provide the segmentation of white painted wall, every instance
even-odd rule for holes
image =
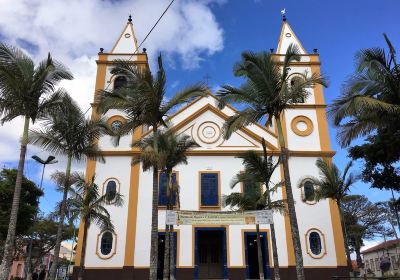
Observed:
[[[102,191],[104,181],[111,177],[116,177],[120,182],[120,193],[123,197],[124,201],[124,205],[121,207],[117,207],[114,205],[105,205],[110,214],[114,225],[117,236],[117,242],[116,254],[109,259],[105,260],[99,258],[96,254],[97,249],[96,247],[97,237],[101,230],[94,224],[91,225],[88,232],[87,248],[86,252],[85,265],[88,267],[122,267],[124,263],[125,249],[126,231],[128,211],[129,197],[131,158],[129,157],[106,157],[106,163],[96,163],[96,177],[95,181],[99,186]]]

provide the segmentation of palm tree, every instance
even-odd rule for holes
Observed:
[[[230,117],[224,126],[224,134],[227,139],[232,133],[240,128],[261,120],[266,117],[265,125],[271,125],[274,119],[278,132],[279,143],[281,148],[281,160],[283,167],[284,179],[286,190],[287,202],[295,255],[297,279],[304,280],[304,275],[303,258],[295,209],[291,183],[290,179],[288,159],[289,154],[285,144],[285,140],[281,120],[285,109],[298,100],[306,98],[309,94],[308,89],[313,88],[316,84],[327,85],[326,80],[321,76],[315,73],[311,75],[304,75],[304,79],[297,79],[291,82],[289,76],[289,68],[291,63],[300,60],[299,50],[297,46],[291,44],[288,48],[281,66],[273,54],[266,52],[255,53],[251,52],[243,52],[241,61],[234,66],[234,75],[246,78],[245,82],[239,89],[225,84],[216,94],[221,97],[219,107],[223,108],[227,102],[235,102],[244,105],[248,105],[244,109],[237,112],[234,116]]]
[[[84,279],[84,266],[87,238],[87,234],[91,224],[95,224],[99,227],[101,231],[114,231],[114,227],[109,213],[105,206],[108,203],[112,200],[114,206],[121,207],[123,204],[122,196],[118,193],[107,193],[103,195],[100,194],[98,185],[94,182],[95,180],[94,175],[88,183],[83,174],[75,173],[71,176],[74,182],[72,188],[69,188],[70,196],[67,201],[67,207],[72,215],[73,220],[80,218],[84,225],[82,244],[82,252],[80,260],[80,268],[78,278],[80,280]]]
[[[120,110],[125,113],[126,121],[118,130],[120,136],[128,134],[142,126],[151,128],[153,134],[157,135],[159,126],[167,126],[164,119],[179,105],[189,101],[196,97],[206,95],[207,89],[201,85],[195,85],[187,88],[166,100],[166,75],[163,67],[161,54],[158,58],[158,71],[154,78],[148,68],[143,69],[126,61],[121,60],[117,61],[115,67],[112,71],[113,74],[125,76],[127,83],[122,87],[113,91],[101,91],[97,102],[97,111],[103,114],[112,109]],[[156,280],[157,276],[158,244],[158,170],[156,165],[153,165],[153,172],[152,215],[151,230],[150,274],[149,279]],[[158,152],[157,141],[154,141],[154,151]]]
[[[345,223],[343,211],[343,200],[348,194],[350,188],[357,180],[356,176],[352,173],[348,174],[349,170],[352,166],[352,162],[350,162],[346,165],[342,174],[336,165],[320,158],[317,160],[316,165],[318,167],[320,174],[320,179],[314,179],[314,182],[317,187],[315,191],[315,200],[319,201],[323,199],[332,199],[338,204],[341,220],[342,228],[344,239],[344,244],[346,251],[348,268],[352,272],[352,268]]]
[[[50,272],[50,279],[54,280],[56,276],[56,271],[61,244],[61,240],[66,208],[66,204],[70,183],[71,165],[73,160],[79,162],[83,160],[87,157],[93,159],[98,159],[104,161],[103,157],[99,156],[99,150],[97,144],[98,140],[107,127],[104,123],[102,119],[92,120],[86,119],[84,114],[76,103],[72,99],[69,95],[64,92],[62,96],[62,103],[63,105],[52,111],[44,118],[43,127],[40,129],[30,130],[29,142],[39,146],[55,155],[63,155],[67,156],[67,161],[63,193],[63,197],[61,205],[58,231],[56,245],[54,251],[54,260]]]
[[[349,80],[345,83],[340,97],[336,99],[330,107],[330,113],[333,117],[335,125],[339,126],[339,130],[338,137],[342,146],[348,146],[352,140],[360,136],[365,136],[369,134],[374,130],[385,127],[390,123],[398,123],[400,112],[400,66],[396,59],[396,52],[388,37],[384,34],[389,50],[388,52],[381,48],[377,48],[363,49],[356,54],[356,73],[351,76]]]
[[[46,114],[49,109],[59,98],[58,94],[54,93],[54,88],[61,80],[73,78],[72,74],[60,63],[53,60],[50,54],[36,66],[30,57],[29,57],[19,49],[0,42],[0,109],[1,125],[18,117],[24,117],[24,126],[21,141],[19,162],[18,167],[10,219],[3,257],[0,268],[0,280],[4,280],[8,279],[14,246],[15,235],[21,190],[21,186],[28,141],[28,132],[30,121],[34,122]]]
[[[167,211],[173,209],[172,197],[177,197],[177,191],[178,187],[177,182],[173,182],[173,169],[180,164],[187,164],[187,152],[194,147],[199,145],[187,135],[176,135],[173,130],[165,130],[167,131],[162,131],[155,137],[154,135],[144,138],[137,142],[133,143],[133,146],[139,147],[141,150],[146,152],[133,159],[134,164],[141,162],[144,163],[142,167],[150,167],[154,165],[153,160],[157,158],[157,164],[159,168],[166,176],[167,185],[166,186],[166,191]],[[166,225],[165,240],[164,266],[163,273],[163,279],[174,279],[174,251],[173,225]],[[154,141],[157,141],[158,152],[153,151]]]
[[[267,156],[266,144],[262,138],[263,156],[259,156],[257,152],[253,150],[248,151],[237,158],[242,158],[245,171],[237,174],[230,184],[233,189],[238,183],[243,183],[243,192],[239,193],[232,193],[226,197],[226,201],[227,205],[236,206],[241,210],[262,210],[267,209],[282,212],[285,210],[285,201],[281,200],[271,201],[271,193],[276,192],[278,188],[282,186],[282,182],[275,184],[271,182],[272,175],[279,163],[279,161],[274,163],[272,156]],[[277,250],[276,239],[274,224],[270,224],[273,256],[274,268],[274,280],[280,280],[278,254]],[[259,224],[256,224],[257,241],[258,251],[258,263],[260,279],[264,279],[264,270],[259,230]],[[265,191],[263,191],[263,187],[265,187]]]

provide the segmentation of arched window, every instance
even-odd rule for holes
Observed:
[[[125,86],[127,82],[127,80],[125,76],[117,76],[114,81],[114,90],[117,90]]]
[[[290,76],[292,77],[289,77],[289,83],[290,87],[294,87],[300,84],[304,81],[304,76],[298,73],[295,73]],[[303,97],[302,97],[292,101],[295,103],[304,103],[305,101]]]
[[[322,251],[322,243],[320,234],[317,231],[313,231],[309,233],[309,245],[311,253],[316,256],[320,255]]]
[[[113,246],[113,234],[110,232],[104,232],[101,238],[100,250],[102,255],[106,255],[105,256],[110,254]]]
[[[303,186],[304,198],[305,201],[312,202],[315,200],[315,191],[314,184],[310,181],[305,181]]]
[[[106,185],[106,191],[105,193],[107,197],[107,200],[110,202],[115,198],[117,190],[117,182],[114,180],[109,180]]]

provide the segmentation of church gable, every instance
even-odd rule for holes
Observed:
[[[137,40],[134,33],[132,21],[131,17],[130,16],[128,22],[126,25],[118,40],[114,46],[111,52],[113,54],[130,54],[135,53],[138,47]]]
[[[216,105],[216,99],[211,95],[205,98],[201,98],[196,101],[197,104],[191,104],[181,110],[175,115],[171,117],[170,121],[172,129],[176,130],[178,134],[186,134],[192,137],[200,146],[197,150],[237,150],[262,149],[261,142],[261,138],[266,139],[268,150],[277,150],[277,138],[270,132],[264,128],[258,125],[254,125],[243,128],[233,133],[229,139],[224,139],[223,134],[223,126],[225,122],[230,116],[234,114],[234,109],[228,106],[222,110],[218,109]]]
[[[294,32],[290,26],[287,22],[288,21],[284,21],[283,24],[279,41],[277,50],[277,54],[279,54],[284,55],[286,52],[290,44],[293,44],[299,47],[300,54],[304,55],[307,54],[307,53],[299,40]]]

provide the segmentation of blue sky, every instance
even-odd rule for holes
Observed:
[[[181,69],[169,69],[168,77],[171,82],[181,81],[183,74],[186,81],[196,81],[210,75],[209,85],[215,88],[224,83],[240,85],[241,80],[232,76],[232,66],[240,57],[240,53],[244,50],[260,51],[272,48],[276,49],[281,30],[282,20],[279,10],[286,8],[288,21],[307,52],[312,53],[313,48],[318,48],[322,63],[321,70],[329,79],[330,83],[329,88],[324,90],[325,102],[329,104],[340,94],[341,85],[354,70],[353,58],[356,51],[362,48],[386,46],[382,33],[387,34],[396,48],[400,50],[400,35],[398,28],[400,21],[397,12],[400,8],[400,1],[385,1],[378,5],[376,1],[355,1],[320,1],[316,0],[298,1],[264,1],[260,0],[244,6],[242,1],[232,1],[223,6],[215,6],[213,10],[224,31],[225,46],[223,51],[207,58],[201,63],[201,67],[194,71],[182,73]],[[353,189],[353,193],[367,195],[372,202],[388,199],[391,192],[372,189],[366,184],[358,181]],[[330,121],[329,126],[332,149],[338,152],[333,160],[342,169],[349,160],[347,156],[347,151],[339,146],[336,140],[336,130]],[[354,162],[353,172],[357,173],[362,162]]]
[[[153,63],[157,52],[163,52],[165,59],[169,85],[169,94],[187,85],[203,80],[206,75],[210,76],[209,84],[213,89],[224,83],[239,85],[240,80],[232,76],[232,66],[240,57],[240,53],[244,50],[259,51],[277,47],[282,21],[280,10],[286,8],[288,21],[308,53],[317,47],[321,56],[323,74],[329,77],[330,87],[324,91],[327,104],[339,95],[341,84],[353,70],[353,57],[356,51],[363,48],[385,45],[382,33],[386,32],[396,48],[400,50],[399,16],[400,4],[398,0],[375,1],[369,0],[357,1],[339,0],[335,1],[305,0],[301,1],[255,0],[177,0],[143,46],[147,48]],[[85,110],[91,100],[94,87],[96,66],[94,62],[99,48],[111,49],[125,23],[128,14],[132,13],[136,34],[140,42],[169,2],[165,0],[111,1],[90,0],[83,2],[76,0],[51,2],[36,0],[31,4],[19,0],[20,5],[13,5],[11,0],[2,0],[3,4],[0,13],[0,40],[17,45],[29,52],[36,60],[45,56],[49,50],[70,67],[76,77],[75,81],[64,85]],[[0,129],[0,164],[8,167],[15,166],[18,154],[18,138],[22,130],[20,119]],[[60,164],[48,171],[44,183],[46,194],[41,201],[42,208],[46,213],[53,208],[54,204],[62,196],[55,192],[48,175],[56,168],[62,170],[64,161],[60,158]],[[386,200],[389,196],[388,192],[368,189],[368,185],[359,182],[352,192],[367,195],[371,201]],[[330,124],[330,136],[333,149],[337,151],[334,161],[342,168],[347,162],[347,152],[337,145],[335,128]],[[26,164],[26,175],[36,182],[40,181],[40,167],[29,159]],[[29,146],[28,159],[35,153],[44,158],[49,154]],[[84,164],[74,166],[81,170]],[[357,171],[359,163],[352,170]]]

